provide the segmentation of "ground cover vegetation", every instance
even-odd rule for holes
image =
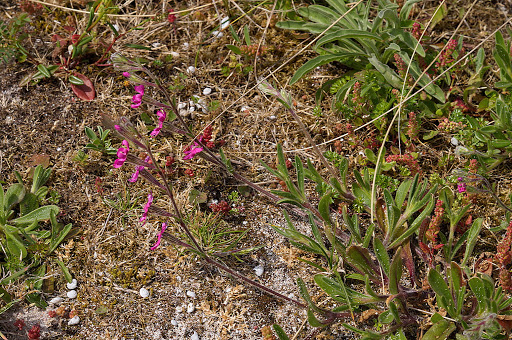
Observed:
[[[294,1],[231,1],[194,4],[101,0],[62,4],[23,0],[5,8],[0,24],[0,57],[11,82],[2,84],[1,159],[6,159],[0,184],[0,290],[1,336],[35,339],[72,337],[231,339],[347,339],[508,339],[512,328],[512,200],[510,170],[512,146],[512,54],[510,21],[506,5],[482,1],[358,0]],[[32,144],[21,133],[31,125],[30,119],[46,122]],[[23,94],[44,99],[47,104],[25,107]],[[37,306],[45,315],[29,319],[29,306]],[[493,14],[492,28],[481,26]],[[18,112],[26,107],[31,113],[28,119]]]

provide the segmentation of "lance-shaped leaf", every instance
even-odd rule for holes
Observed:
[[[396,252],[394,256],[390,266],[389,283],[388,287],[391,294],[398,294],[400,290],[399,285],[400,280],[402,276],[403,271],[401,254],[403,248],[399,247]]]
[[[27,214],[11,221],[18,226],[23,226],[32,224],[40,221],[49,220],[52,212],[57,215],[59,211],[58,207],[54,205],[47,205],[49,206],[44,206],[36,209]]]
[[[378,237],[374,237],[373,240],[373,246],[374,252],[379,263],[383,270],[384,273],[388,278],[390,274],[390,259],[386,249],[383,244]]]
[[[365,247],[357,246],[353,245],[348,248],[346,254],[347,258],[347,262],[359,272],[362,274],[368,275],[371,281],[378,284],[381,280],[380,271],[378,267],[371,258],[369,251]]]
[[[3,206],[2,204],[3,211],[7,213],[13,206],[21,202],[25,196],[26,190],[23,185],[19,183],[15,183],[10,186],[7,190],[3,199]],[[2,190],[2,195],[3,193],[3,188]]]
[[[139,173],[140,175],[159,188],[163,190],[165,190],[165,189],[164,185],[159,182],[152,174],[145,169],[141,169]]]
[[[423,340],[443,340],[448,339],[449,336],[456,328],[455,324],[446,320],[436,313],[431,319],[433,324],[426,333],[422,337]]]
[[[471,227],[468,232],[468,234],[465,252],[464,257],[462,262],[462,266],[465,266],[468,260],[469,260],[478,239],[478,234],[479,236],[482,226],[483,222],[483,218],[477,218],[473,223]]]
[[[451,316],[457,317],[453,304],[453,298],[450,290],[446,282],[439,272],[434,268],[430,268],[428,275],[428,281],[433,290],[435,291],[437,300],[439,307],[446,309]]]

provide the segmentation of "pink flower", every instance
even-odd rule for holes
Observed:
[[[118,125],[114,125],[114,127],[117,131],[121,131],[121,127]]]
[[[151,205],[153,201],[153,197],[151,193],[149,194],[148,195],[148,200],[144,207],[144,211],[142,217],[140,218],[140,222],[144,223],[142,224],[144,225],[147,218],[148,212]]]
[[[131,105],[132,108],[137,108],[141,105],[142,101],[142,98],[144,94],[144,85],[136,85],[138,86],[134,86],[134,90],[138,93],[133,96],[132,101],[134,104]]]
[[[161,130],[163,126],[163,123],[166,118],[166,112],[162,110],[158,110],[157,113],[158,118],[159,122],[158,126],[150,133],[150,135],[152,138],[157,136]]]
[[[458,178],[459,183],[457,189],[459,193],[463,193],[466,192],[466,185],[463,181],[463,178],[461,177]]]
[[[123,140],[122,145],[125,147],[120,147],[117,152],[117,157],[119,158],[115,160],[113,166],[115,168],[120,168],[124,163],[126,161],[127,155],[129,151],[129,144],[127,140]]]
[[[184,155],[183,160],[188,160],[193,158],[196,154],[197,154],[204,150],[203,149],[197,142],[193,142],[195,143],[191,146],[187,147],[184,151],[185,157]],[[199,142],[202,142],[202,136],[199,137]]]
[[[140,171],[144,170],[144,166],[136,166],[135,171],[132,175],[132,176],[128,181],[132,183],[136,182],[138,178]],[[150,158],[148,155],[145,159],[145,162],[147,162],[151,159]]]
[[[128,72],[123,72],[122,75],[128,78],[129,77],[132,75]]]
[[[166,223],[162,223],[162,225],[161,232],[157,235],[158,238],[155,244],[149,249],[154,250],[160,245],[161,242],[161,239],[164,233],[167,228],[167,224]]]

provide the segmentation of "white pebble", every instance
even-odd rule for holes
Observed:
[[[195,106],[190,106],[189,108],[189,112],[194,112],[195,110]]]
[[[57,147],[56,150],[58,152],[59,152],[63,149],[61,147]]]
[[[72,290],[76,288],[77,286],[77,281],[76,279],[72,279],[72,282],[71,283],[67,283],[66,285],[69,290]]]
[[[170,55],[174,58],[175,58],[179,57],[179,53],[174,51],[170,52]]]
[[[178,109],[182,109],[186,108],[187,104],[182,102],[178,104]]]
[[[193,335],[191,336],[191,340],[198,340],[200,339],[198,334],[196,334],[198,333],[194,331]]]
[[[153,43],[152,44],[153,49],[154,48],[158,48],[161,44],[159,42],[155,42]]]
[[[227,28],[230,24],[229,16],[228,18],[227,16],[225,17],[221,20],[221,25],[220,29],[223,30]]]
[[[67,297],[71,299],[73,299],[77,297],[77,293],[76,290],[71,290],[67,292]]]
[[[187,307],[187,313],[191,313],[195,311],[195,305],[193,303],[189,303]]]
[[[212,36],[217,37],[215,38],[219,38],[223,37],[223,32],[221,32],[216,30],[212,32]]]
[[[76,316],[75,316],[68,321],[68,325],[77,325],[80,321],[80,319],[78,315]]]
[[[172,318],[171,323],[173,326],[177,326],[178,324],[179,323],[175,320],[173,319]]]
[[[139,292],[140,296],[144,298],[145,298],[149,297],[150,293],[149,292],[146,288],[141,288]]]
[[[62,302],[62,298],[60,297],[55,297],[53,298],[49,301],[50,306],[51,305],[56,305],[61,303]]]
[[[452,137],[451,140],[451,144],[455,146],[457,146],[459,144],[458,140],[454,137]]]
[[[264,271],[264,268],[261,264],[257,266],[253,269],[255,272],[255,273],[258,277],[262,275]]]
[[[249,112],[249,108],[246,106],[242,106],[240,110],[242,113],[246,113]]]
[[[203,95],[207,95],[211,94],[212,90],[211,88],[207,87],[203,89]]]
[[[187,73],[191,74],[195,72],[196,70],[197,69],[193,66],[189,66],[187,69]]]
[[[186,294],[187,296],[192,298],[196,298],[196,293],[192,291],[187,291]]]
[[[275,120],[276,118],[276,116],[275,115],[271,115],[269,118],[272,120]]]
[[[189,47],[190,46],[188,42],[184,42],[183,45],[187,50]]]
[[[181,313],[183,311],[183,307],[182,306],[178,306],[177,308],[176,306],[176,311],[177,313]]]
[[[243,225],[247,225],[248,223],[248,221],[243,221],[242,223]]]

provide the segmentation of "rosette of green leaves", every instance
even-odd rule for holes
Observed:
[[[466,274],[456,262],[452,262],[447,270],[447,280],[442,276],[439,269],[431,268],[428,274],[428,281],[436,295],[437,306],[447,311],[450,318],[442,318],[437,312],[431,319],[433,326],[425,333],[423,340],[445,339],[459,326],[463,330],[455,337],[462,340],[477,339],[505,339],[502,334],[502,330],[498,321],[510,318],[512,298],[507,299],[501,287],[495,288],[492,278],[484,274],[479,274],[467,280],[463,279]],[[472,308],[465,308],[467,303],[468,300],[472,301]]]
[[[5,192],[0,184],[0,241],[2,245],[1,264],[11,275],[1,281],[2,285],[12,282],[30,271],[34,275],[33,279],[25,282],[36,290],[41,289],[43,283],[42,279],[46,274],[46,266],[43,262],[69,234],[72,228],[71,223],[64,226],[56,221],[56,217],[59,211],[58,207],[54,205],[39,206],[48,193],[48,188],[44,185],[51,175],[51,169],[45,169],[40,165],[34,169],[33,180],[30,190],[26,189],[20,175],[16,173],[19,183],[12,184]],[[47,305],[38,293],[26,295],[28,301],[42,307]],[[40,228],[40,222],[50,220],[51,226],[50,230]],[[59,263],[65,274],[67,280],[72,280],[63,263]],[[2,298],[7,302],[11,298],[5,290]]]

